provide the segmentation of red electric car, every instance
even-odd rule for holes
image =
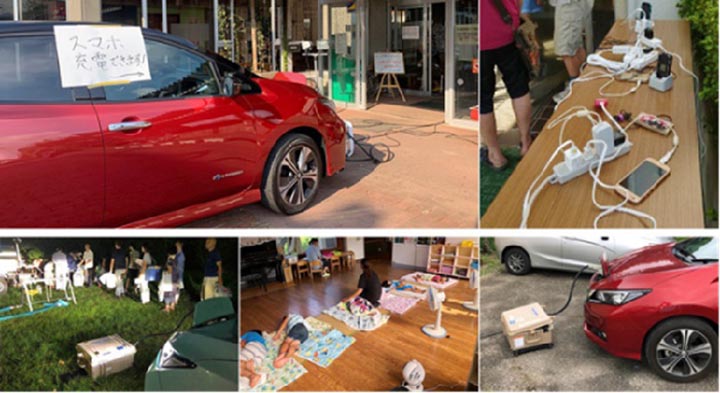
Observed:
[[[718,305],[718,238],[695,238],[680,242],[646,247],[611,261],[602,261],[602,271],[593,275],[585,305],[585,332],[588,338],[613,355],[630,359],[646,361],[652,370],[660,376],[671,381],[686,382],[698,380],[717,369]]]
[[[0,227],[163,227],[174,226],[245,204],[259,201],[277,213],[292,214],[306,210],[318,192],[322,177],[335,174],[345,168],[345,124],[335,113],[333,103],[305,85],[264,79],[215,54],[200,52],[192,43],[180,38],[144,28],[143,32],[152,80],[119,85],[93,88],[62,88],[52,26],[62,22],[0,22],[0,175],[3,185],[0,195]]]

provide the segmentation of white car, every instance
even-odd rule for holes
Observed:
[[[614,235],[581,234],[574,236],[546,237],[495,237],[495,243],[498,254],[507,271],[512,274],[519,275],[527,274],[534,268],[551,269],[576,272],[584,266],[589,265],[588,272],[600,271],[600,260],[604,254],[607,259],[613,259],[628,252],[648,246],[675,241],[672,237]]]

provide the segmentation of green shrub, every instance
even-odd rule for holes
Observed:
[[[702,76],[699,94],[700,99],[707,103],[718,104],[718,0],[680,0],[677,5],[680,16],[688,20],[690,25],[696,64]]]

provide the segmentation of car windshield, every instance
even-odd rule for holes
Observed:
[[[677,257],[689,263],[717,263],[719,257],[718,242],[718,238],[713,237],[711,238],[693,238],[677,243],[673,248],[673,254]]]

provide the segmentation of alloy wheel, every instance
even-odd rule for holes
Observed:
[[[712,358],[712,346],[710,340],[700,331],[693,329],[675,329],[666,333],[656,346],[656,356],[658,364],[666,373],[681,377],[689,377],[697,374],[701,372],[709,365]]]
[[[518,253],[514,252],[510,254],[509,254],[508,258],[506,262],[512,271],[517,273],[523,271],[525,265],[523,256]]]
[[[290,149],[283,159],[279,167],[278,188],[281,198],[286,204],[295,206],[302,205],[310,197],[311,197],[318,187],[319,173],[319,161],[317,156],[313,150],[306,145],[299,145]]]

